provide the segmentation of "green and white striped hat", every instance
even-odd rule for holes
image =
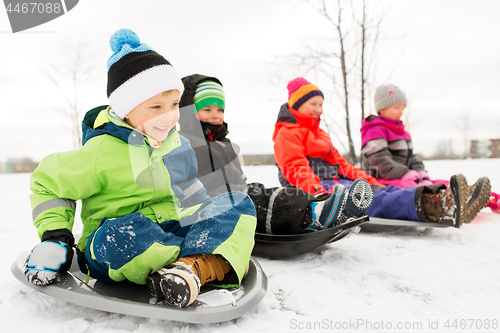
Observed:
[[[199,83],[196,89],[193,100],[196,110],[193,109],[193,112],[197,112],[203,108],[212,105],[216,105],[220,107],[225,111],[225,97],[222,85],[216,82],[212,81],[206,81]]]

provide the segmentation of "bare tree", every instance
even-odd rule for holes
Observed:
[[[365,88],[366,84],[365,61],[365,54],[367,41],[366,12],[366,5],[365,0],[363,0],[362,13],[362,20],[357,22],[361,29],[361,73],[360,77],[361,81],[360,85],[361,93],[361,98],[360,102],[361,110],[361,119],[365,119]]]
[[[448,159],[455,158],[456,156],[453,149],[453,142],[451,139],[441,138],[441,140],[437,142],[434,153],[431,157],[431,159]]]
[[[357,10],[354,8],[354,2],[351,3],[352,11],[354,20],[360,29],[360,47],[361,51],[360,60],[360,97],[361,119],[362,120],[367,116],[366,108],[366,98],[372,88],[372,78],[374,61],[376,58],[376,47],[377,47],[381,32],[381,26],[384,19],[388,13],[388,7],[381,6],[380,2],[368,8],[366,0],[363,0],[361,10]],[[360,11],[361,18],[357,18],[356,14]],[[376,7],[378,9],[378,13],[374,12]],[[373,15],[367,15],[368,10]]]
[[[74,148],[77,149],[81,146],[81,117],[83,110],[82,103],[88,91],[91,82],[95,80],[99,66],[95,66],[95,53],[91,47],[89,42],[84,38],[80,38],[72,39],[66,38],[60,40],[59,50],[62,55],[56,59],[45,60],[44,66],[40,68],[41,74],[59,90],[64,99],[64,106],[61,106],[61,110],[67,117],[70,121]]]
[[[327,7],[327,0],[322,0],[318,9],[319,13],[330,23],[338,38],[338,52],[331,55],[339,59],[342,78],[341,87],[341,92],[343,99],[342,103],[345,111],[345,128],[348,140],[349,157],[352,162],[356,162],[357,159],[351,132],[350,120],[349,97],[349,93],[348,76],[350,72],[346,63],[346,44],[345,46],[346,33],[344,33],[342,22],[345,8],[341,1],[342,0],[337,0],[336,12],[333,12],[337,15],[330,14],[330,10]],[[326,54],[327,59],[331,57]]]
[[[320,37],[307,39],[307,43],[302,43],[301,50],[294,54],[282,57],[281,64],[295,69],[299,69],[303,75],[313,75],[321,87],[328,92],[329,96],[333,96],[327,103],[329,107],[323,116],[323,123],[330,134],[338,139],[339,143],[347,150],[346,158],[352,163],[356,163],[358,159],[351,128],[353,118],[358,118],[357,113],[353,116],[353,102],[359,97],[361,109],[359,124],[365,115],[365,101],[369,90],[376,44],[380,34],[380,27],[383,17],[378,9],[376,18],[372,18],[371,13],[364,1],[361,7],[354,5],[354,0],[309,0],[305,2],[313,8],[327,22],[329,27]],[[345,119],[344,126],[338,124],[339,116]],[[356,94],[359,88],[360,94]],[[357,14],[360,10],[362,14]]]

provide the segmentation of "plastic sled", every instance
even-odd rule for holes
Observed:
[[[382,218],[370,217],[370,221],[368,225],[396,226],[413,227],[425,227],[442,228],[453,227],[452,220],[443,222],[444,223],[430,222],[414,221],[406,220],[386,219]]]
[[[370,221],[362,226],[362,231],[371,232],[382,232],[398,230],[410,227],[440,228],[444,228],[453,227],[452,221],[448,221],[444,223],[430,222],[415,221],[405,220],[387,219],[383,218],[370,217]]]
[[[359,232],[358,227],[370,221],[367,215],[338,226],[320,231],[294,235],[273,235],[258,233],[255,234],[255,244],[252,255],[272,259],[282,259],[289,258],[305,254],[314,250],[326,244],[337,241],[351,234]]]
[[[18,256],[11,269],[12,274],[25,285],[38,291],[71,303],[90,308],[113,313],[165,320],[170,320],[191,323],[213,323],[231,320],[244,314],[258,304],[265,296],[267,289],[267,277],[256,259],[251,258],[249,265],[249,271],[238,288],[220,289],[212,287],[203,286],[197,300],[187,308],[178,308],[169,306],[150,296],[147,286],[135,284],[130,282],[122,282],[114,284],[105,284],[91,278],[89,283],[85,283],[86,275],[80,272],[76,259],[76,254],[69,272],[58,277],[57,281],[50,285],[40,287],[34,285],[27,280],[24,274],[24,264],[30,251],[24,251]]]

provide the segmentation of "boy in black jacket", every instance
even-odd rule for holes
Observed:
[[[180,133],[190,140],[198,161],[198,177],[211,197],[236,190],[246,192],[254,202],[257,212],[257,232],[271,234],[295,234],[318,230],[335,226],[345,222],[349,219],[362,216],[370,206],[373,199],[373,193],[367,181],[360,180],[350,190],[342,185],[337,185],[331,193],[311,194],[294,187],[283,187],[267,188],[259,183],[247,184],[245,175],[238,159],[239,148],[227,139],[228,125],[224,121],[225,97],[222,85],[218,78],[195,74],[182,78],[185,88],[180,104]]]

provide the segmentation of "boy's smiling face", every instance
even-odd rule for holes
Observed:
[[[323,104],[324,98],[321,96],[315,96],[309,99],[300,106],[297,111],[298,111],[304,114],[315,117],[320,117],[323,111]]]
[[[159,94],[147,100],[136,107],[130,112],[129,112],[125,118],[128,123],[135,128],[141,131],[148,136],[160,142],[165,140],[170,130],[175,126],[179,119],[179,111],[180,93],[176,90],[171,90]]]

